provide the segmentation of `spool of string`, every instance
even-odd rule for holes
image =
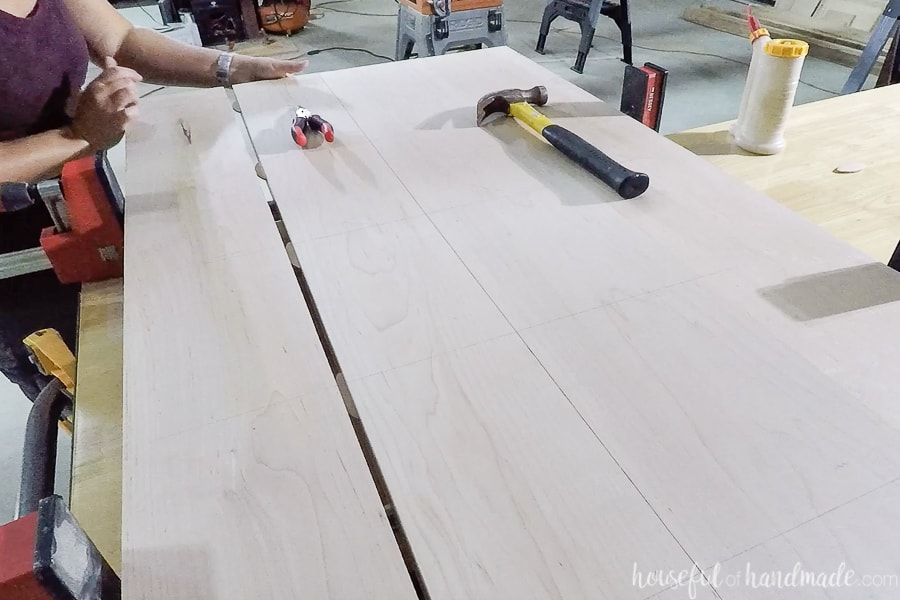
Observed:
[[[767,29],[759,27],[754,28],[753,22],[750,23],[751,28],[750,39],[752,46],[752,56],[738,114],[737,120],[732,125],[730,130],[732,135],[736,135],[737,131],[743,126],[750,94],[753,87],[753,82],[756,77],[764,50],[765,46],[771,39],[770,35]]]
[[[783,151],[785,147],[784,133],[788,117],[793,104],[803,65],[809,46],[804,41],[785,39],[776,39],[766,43],[755,73],[740,128],[735,131],[735,140],[738,146],[745,150],[758,154],[776,154]]]

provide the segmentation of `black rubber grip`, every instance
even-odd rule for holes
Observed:
[[[558,125],[550,125],[542,130],[542,135],[557,149],[615,190],[622,198],[629,199],[637,197],[646,191],[649,186],[649,179],[648,175],[630,170],[619,164],[587,141],[570,131]]]

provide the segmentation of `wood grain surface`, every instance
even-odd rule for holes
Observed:
[[[694,152],[720,169],[744,182],[882,262],[888,261],[900,238],[900,191],[896,184],[895,174],[900,168],[900,158],[889,141],[900,124],[900,87],[890,86],[794,107],[790,115],[786,134],[787,148],[783,154],[771,156],[755,156],[741,150],[734,145],[728,134],[729,123],[716,124],[668,136],[675,142]],[[841,174],[833,172],[837,167],[860,162],[864,168],[858,173]]]
[[[261,194],[241,133],[240,121],[222,89],[147,99],[139,122],[128,135],[126,170],[120,177],[127,198],[124,362],[125,366],[123,502],[123,580],[125,598],[163,599],[354,598],[413,599],[415,594],[270,211]]]
[[[885,365],[896,347],[899,275],[508,48],[502,48],[240,86],[236,94],[363,423],[368,432],[432,599],[509,598],[680,598],[685,590],[635,586],[635,570],[689,569],[696,563],[710,576],[713,566],[851,505],[900,478],[900,425],[882,395],[898,385],[895,371],[866,365]],[[651,189],[641,198],[626,202],[511,120],[477,129],[474,108],[480,95],[503,88],[528,88],[538,83],[550,88],[548,114],[628,166],[651,174]],[[303,151],[292,145],[287,130],[291,106],[299,103],[334,120],[336,143]],[[848,563],[900,569],[896,557],[868,564],[871,553],[861,542],[844,548]],[[867,516],[867,524],[893,523],[900,513],[885,502]],[[723,586],[715,592],[725,600],[741,598],[742,591]],[[849,511],[833,527],[855,527]],[[857,540],[880,541],[863,531]],[[316,180],[313,191],[296,183]]]
[[[123,316],[123,279],[86,284],[82,287],[79,317],[73,458],[71,509],[79,523],[116,572],[121,573],[122,440],[122,368],[123,334],[121,325]]]

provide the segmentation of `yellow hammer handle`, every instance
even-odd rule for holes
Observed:
[[[536,110],[533,106],[526,102],[518,102],[510,105],[510,114],[523,122],[540,134],[543,132],[544,128],[554,124],[551,120]]]

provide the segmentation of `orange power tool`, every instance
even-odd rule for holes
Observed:
[[[98,281],[123,276],[124,231],[123,226],[124,198],[105,155],[101,154],[69,162],[63,166],[61,177],[32,184],[7,182],[0,184],[0,213],[20,210],[41,202],[45,204],[55,225],[42,230],[39,248],[0,255],[0,279],[52,268],[62,284]]]

